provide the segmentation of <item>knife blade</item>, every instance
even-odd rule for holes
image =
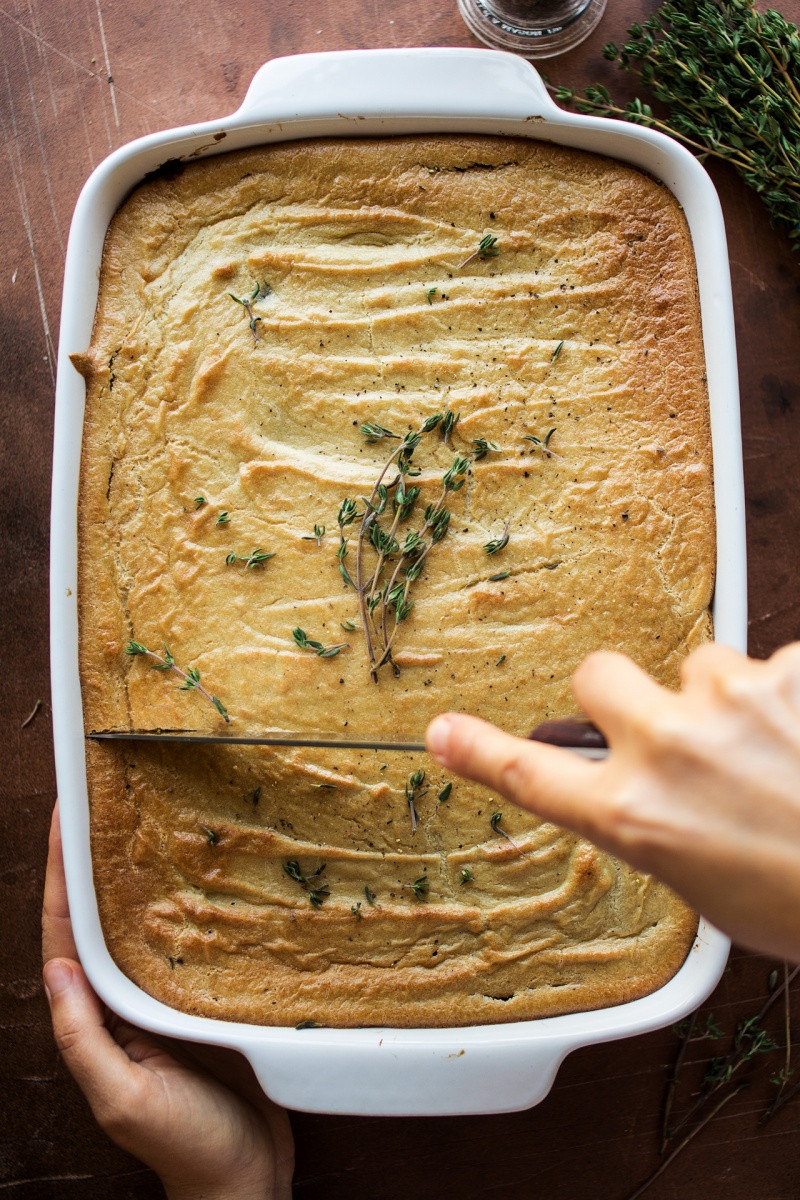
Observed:
[[[312,734],[279,730],[243,733],[223,731],[216,733],[175,730],[106,730],[89,732],[86,736],[90,740],[100,741],[111,740],[176,743],[254,745],[289,747],[359,749],[389,751],[424,752],[426,748],[424,741],[418,738],[376,739],[353,738],[348,732],[319,732]],[[605,758],[608,752],[607,744],[601,732],[586,717],[576,716],[556,719],[539,724],[529,735],[529,739],[572,750],[587,758]]]

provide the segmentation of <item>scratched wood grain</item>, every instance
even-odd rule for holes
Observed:
[[[54,797],[47,678],[47,553],[52,400],[64,251],[70,217],[80,187],[92,168],[117,145],[154,130],[236,109],[257,66],[277,54],[376,46],[475,45],[456,14],[455,2],[348,0],[273,5],[267,0],[47,0],[0,0],[0,115],[4,163],[0,178],[0,577],[2,590],[0,660],[5,736],[0,761],[0,910],[3,914],[0,1026],[4,1035],[0,1109],[3,1115],[0,1191],[21,1200],[149,1200],[162,1194],[154,1176],[103,1137],[55,1054],[40,986],[38,934],[47,824]],[[386,1120],[295,1115],[298,1150],[296,1195],[328,1200],[480,1200],[571,1200],[583,1194],[619,1200],[654,1166],[665,1068],[675,1050],[675,1035],[667,1031],[577,1053],[567,1061],[548,1100],[531,1112],[490,1118]],[[784,237],[772,232],[759,201],[723,166],[712,166],[729,231],[741,368],[750,563],[751,651],[759,656],[800,635],[800,270]],[[742,1094],[651,1190],[652,1200],[790,1200],[800,1194],[800,1106],[788,1107],[762,1132],[756,1122],[766,1094],[763,1080]],[[553,82],[612,82],[616,71],[599,57],[600,47],[656,7],[650,0],[609,0],[609,12],[586,46],[546,66]],[[772,963],[740,951],[710,1005],[725,1028],[757,1009]],[[711,1045],[699,1044],[687,1064],[687,1080],[697,1082]],[[793,20],[800,19],[800,0],[786,0],[780,7]],[[39,697],[44,706],[25,728],[20,727]]]

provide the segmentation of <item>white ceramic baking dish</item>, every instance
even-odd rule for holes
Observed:
[[[263,143],[306,137],[451,132],[528,136],[605,154],[637,165],[664,182],[682,203],[691,230],[696,257],[710,397],[717,510],[718,558],[714,614],[717,639],[743,650],[746,642],[745,531],[735,341],[725,234],[718,197],[708,175],[692,155],[675,142],[655,132],[622,123],[565,113],[554,105],[536,71],[522,59],[495,51],[459,49],[408,49],[313,54],[273,60],[257,71],[241,108],[228,118],[150,135],[118,149],[95,170],[78,199],[69,239],[59,348],[52,506],[51,612],[53,724],[69,900],[78,951],[93,986],[111,1008],[138,1026],[173,1037],[236,1048],[250,1060],[268,1096],[291,1108],[340,1114],[447,1115],[514,1111],[535,1105],[547,1095],[562,1059],[578,1047],[650,1031],[674,1022],[702,1003],[719,980],[727,957],[729,941],[704,920],[685,964],[670,982],[650,996],[609,1009],[513,1024],[449,1029],[300,1030],[252,1026],[185,1015],[151,998],[118,970],[104,944],[93,887],[78,654],[76,519],[85,383],[69,362],[70,353],[85,350],[90,340],[105,230],[117,206],[144,175],[169,159],[185,160]]]

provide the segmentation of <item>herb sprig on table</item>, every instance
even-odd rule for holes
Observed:
[[[140,643],[132,640],[125,645],[125,653],[131,657],[139,656],[146,657],[152,660],[154,669],[165,672],[172,671],[184,681],[178,690],[195,690],[202,694],[214,707],[227,723],[230,723],[230,718],[226,709],[217,696],[209,692],[200,682],[200,672],[195,668],[189,666],[185,672],[177,666],[173,657],[165,643],[164,648],[164,657],[150,650]]]
[[[598,84],[581,93],[565,86],[552,89],[558,101],[574,103],[581,112],[620,118],[662,131],[681,140],[702,157],[709,155],[728,161],[763,199],[775,225],[787,231],[796,249],[800,250],[800,38],[796,27],[775,10],[757,11],[752,0],[667,0],[647,22],[632,25],[622,48],[610,42],[603,51],[606,58],[638,76],[654,98],[668,107],[667,117],[657,117],[650,105],[638,97],[625,106],[615,103],[608,89]]]
[[[800,1083],[787,1089],[786,1084],[793,1075],[791,1025],[791,985],[800,972],[800,965],[791,970],[785,962],[782,971],[772,970],[768,982],[768,994],[757,1013],[738,1022],[732,1034],[726,1034],[710,1013],[701,1022],[699,1010],[673,1028],[678,1040],[678,1050],[668,1072],[660,1135],[660,1162],[650,1176],[625,1199],[638,1200],[682,1152],[725,1107],[756,1079],[756,1070],[761,1064],[768,1066],[780,1055],[781,1066],[768,1080],[776,1090],[757,1124],[763,1125],[800,1092]],[[717,1042],[730,1037],[728,1054],[715,1055],[702,1065],[705,1072],[699,1084],[688,1092],[683,1112],[675,1118],[673,1113],[684,1090],[681,1085],[687,1070],[687,1053],[689,1046],[706,1041]],[[770,1011],[778,1001],[782,1001],[782,1030],[773,1037],[763,1024]]]

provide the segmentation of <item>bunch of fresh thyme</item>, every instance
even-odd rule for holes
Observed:
[[[760,193],[776,226],[787,230],[796,249],[800,249],[800,59],[800,36],[796,27],[775,10],[757,11],[752,0],[667,0],[644,25],[634,24],[628,31],[629,40],[621,47],[609,42],[603,56],[639,76],[654,98],[669,107],[668,117],[658,118],[648,104],[637,98],[624,107],[614,102],[607,88],[596,84],[581,94],[566,86],[553,89],[557,100],[574,103],[581,112],[621,118],[671,134],[703,156],[710,155],[730,161],[748,185]]]
[[[692,1091],[683,1112],[675,1117],[674,1111],[689,1045],[708,1040],[716,1041],[726,1036],[710,1012],[702,1022],[697,1011],[674,1028],[680,1044],[669,1072],[661,1122],[660,1147],[661,1161],[654,1171],[626,1200],[638,1200],[692,1141],[751,1081],[740,1076],[743,1069],[769,1060],[772,1055],[781,1054],[781,1066],[769,1079],[775,1090],[758,1123],[763,1125],[800,1092],[800,1084],[786,1087],[794,1073],[791,1063],[792,1051],[790,986],[800,971],[800,965],[792,970],[784,962],[782,971],[772,970],[768,982],[768,995],[758,1012],[737,1024],[727,1054],[714,1056],[707,1062],[704,1076],[698,1088]],[[771,1009],[779,1000],[783,1000],[783,1046],[761,1025]]]
[[[344,582],[356,591],[368,653],[370,674],[377,683],[379,669],[388,663],[398,675],[399,669],[391,654],[400,624],[408,617],[414,605],[410,592],[413,582],[419,578],[431,549],[447,535],[451,515],[446,505],[449,496],[463,487],[472,461],[469,456],[456,455],[442,479],[442,490],[437,500],[426,506],[420,528],[407,527],[401,540],[401,525],[411,521],[420,496],[420,488],[407,483],[422,472],[412,464],[413,454],[424,436],[438,429],[447,444],[460,416],[447,409],[427,418],[417,430],[400,435],[375,422],[362,424],[361,432],[371,444],[391,438],[399,442],[381,469],[369,496],[361,497],[365,509],[359,514],[357,500],[344,498],[338,513],[339,543],[337,554],[339,570]],[[349,539],[344,531],[360,519],[356,538],[355,567],[352,571],[346,561],[349,555]],[[397,474],[390,483],[383,482],[394,464]],[[370,554],[373,560],[370,566],[366,563]]]

